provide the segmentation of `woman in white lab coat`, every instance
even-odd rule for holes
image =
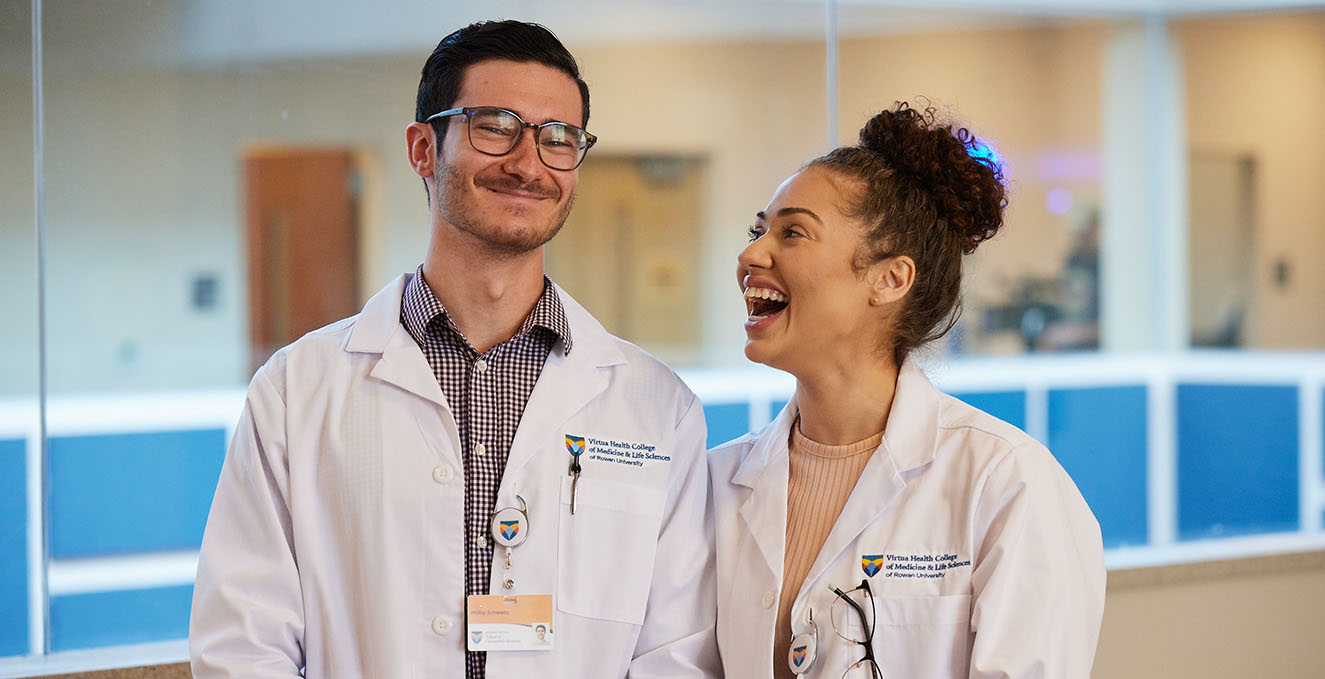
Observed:
[[[797,377],[796,395],[768,427],[712,450],[709,456],[716,515],[719,643],[727,676],[904,679],[952,677],[1088,677],[1103,609],[1105,575],[1099,527],[1072,481],[1044,447],[1016,428],[936,390],[911,358],[912,352],[952,328],[958,307],[963,257],[1001,229],[1006,198],[1002,169],[967,130],[939,124],[932,109],[915,110],[903,103],[872,118],[860,132],[860,143],[814,159],[779,187],[750,230],[750,243],[738,258],[738,279],[748,306],[746,356]]]

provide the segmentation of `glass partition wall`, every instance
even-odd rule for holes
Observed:
[[[42,601],[42,554],[40,377],[38,234],[35,155],[32,19],[29,2],[0,1],[0,256],[0,346],[0,493],[0,658],[42,652],[43,616],[35,614]]]
[[[1325,382],[1325,275],[1307,259],[1325,239],[1325,141],[1314,122],[1325,118],[1325,12],[1124,17],[1102,3],[1065,16],[1049,2],[1000,13],[888,3],[799,0],[499,2],[474,11],[411,0],[326,11],[314,3],[184,2],[0,3],[0,315],[0,638],[0,676],[182,660],[198,545],[225,450],[250,374],[276,349],[314,328],[354,313],[379,287],[420,264],[428,232],[425,194],[402,154],[422,60],[444,34],[473,20],[509,16],[541,22],[560,35],[580,61],[593,96],[589,130],[601,139],[582,166],[575,211],[546,254],[547,271],[611,330],[673,364],[704,399],[711,445],[763,426],[791,396],[789,377],[750,366],[742,356],[744,306],[732,274],[749,225],[782,179],[834,144],[851,143],[869,116],[902,100],[970,128],[1006,167],[1011,200],[1005,231],[967,260],[964,313],[955,331],[921,356],[938,385],[1047,442],[1100,518],[1112,568],[1324,546],[1325,474],[1321,468]]]

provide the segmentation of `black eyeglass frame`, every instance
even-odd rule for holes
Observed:
[[[867,579],[862,579],[861,584],[853,589],[844,591],[837,587],[830,585],[831,590],[854,610],[860,620],[862,628],[865,632],[865,641],[852,640],[838,632],[838,634],[848,641],[863,646],[865,656],[849,666],[848,670],[868,661],[871,669],[873,679],[883,679],[882,671],[875,657],[872,644],[877,622],[877,613],[875,609],[874,598]],[[870,606],[875,615],[868,617],[859,604],[847,595],[861,589],[865,592]],[[872,618],[875,622],[871,623]]]
[[[430,123],[434,120],[460,115],[464,115],[466,119],[466,135],[473,149],[486,155],[497,157],[508,155],[519,145],[525,129],[533,129],[535,146],[540,161],[550,169],[560,171],[573,171],[577,169],[597,141],[597,137],[580,127],[560,121],[550,121],[540,124],[526,122],[517,113],[500,107],[490,106],[449,108],[430,116],[423,121]],[[495,153],[478,148],[472,137],[472,121],[475,114],[484,111],[498,111],[512,116],[522,126],[518,134],[513,135],[510,147],[503,152]],[[539,140],[542,131],[553,126],[560,126],[572,131],[577,131],[583,135],[584,143],[583,148],[578,149],[578,158],[571,168],[558,168],[549,163],[543,156],[543,147]]]

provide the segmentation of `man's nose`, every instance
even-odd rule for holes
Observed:
[[[520,137],[514,148],[504,157],[503,168],[507,173],[520,179],[521,183],[532,181],[543,173],[544,167],[538,152],[536,140],[537,130],[533,128],[522,128]]]

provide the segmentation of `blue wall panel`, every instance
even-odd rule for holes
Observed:
[[[1024,430],[1026,426],[1026,395],[1024,391],[1002,391],[998,392],[957,392],[950,394],[981,410]]]
[[[1178,385],[1177,392],[1178,478],[1178,526],[1181,539],[1195,539],[1227,535],[1296,530],[1299,524],[1298,460],[1299,456],[1298,393],[1294,386]]]
[[[1146,544],[1147,538],[1147,392],[1144,386],[1085,388],[1051,390],[1048,395],[1048,447],[1073,479],[1100,523],[1105,547]]]
[[[55,559],[198,548],[225,452],[225,431],[207,430],[59,437],[49,439],[50,489],[49,493],[51,557]]]
[[[28,598],[27,504],[26,481],[26,443],[22,440],[0,440],[0,657],[24,655],[29,651],[28,629],[29,621]]]
[[[707,447],[712,448],[750,432],[749,412],[751,408],[746,401],[736,403],[723,403],[704,405],[704,411],[707,428]]]
[[[51,650],[60,651],[187,638],[192,592],[191,584],[168,587],[56,596],[51,598]]]
[[[770,421],[776,419],[789,402],[787,399],[775,399],[771,401],[769,415]]]

